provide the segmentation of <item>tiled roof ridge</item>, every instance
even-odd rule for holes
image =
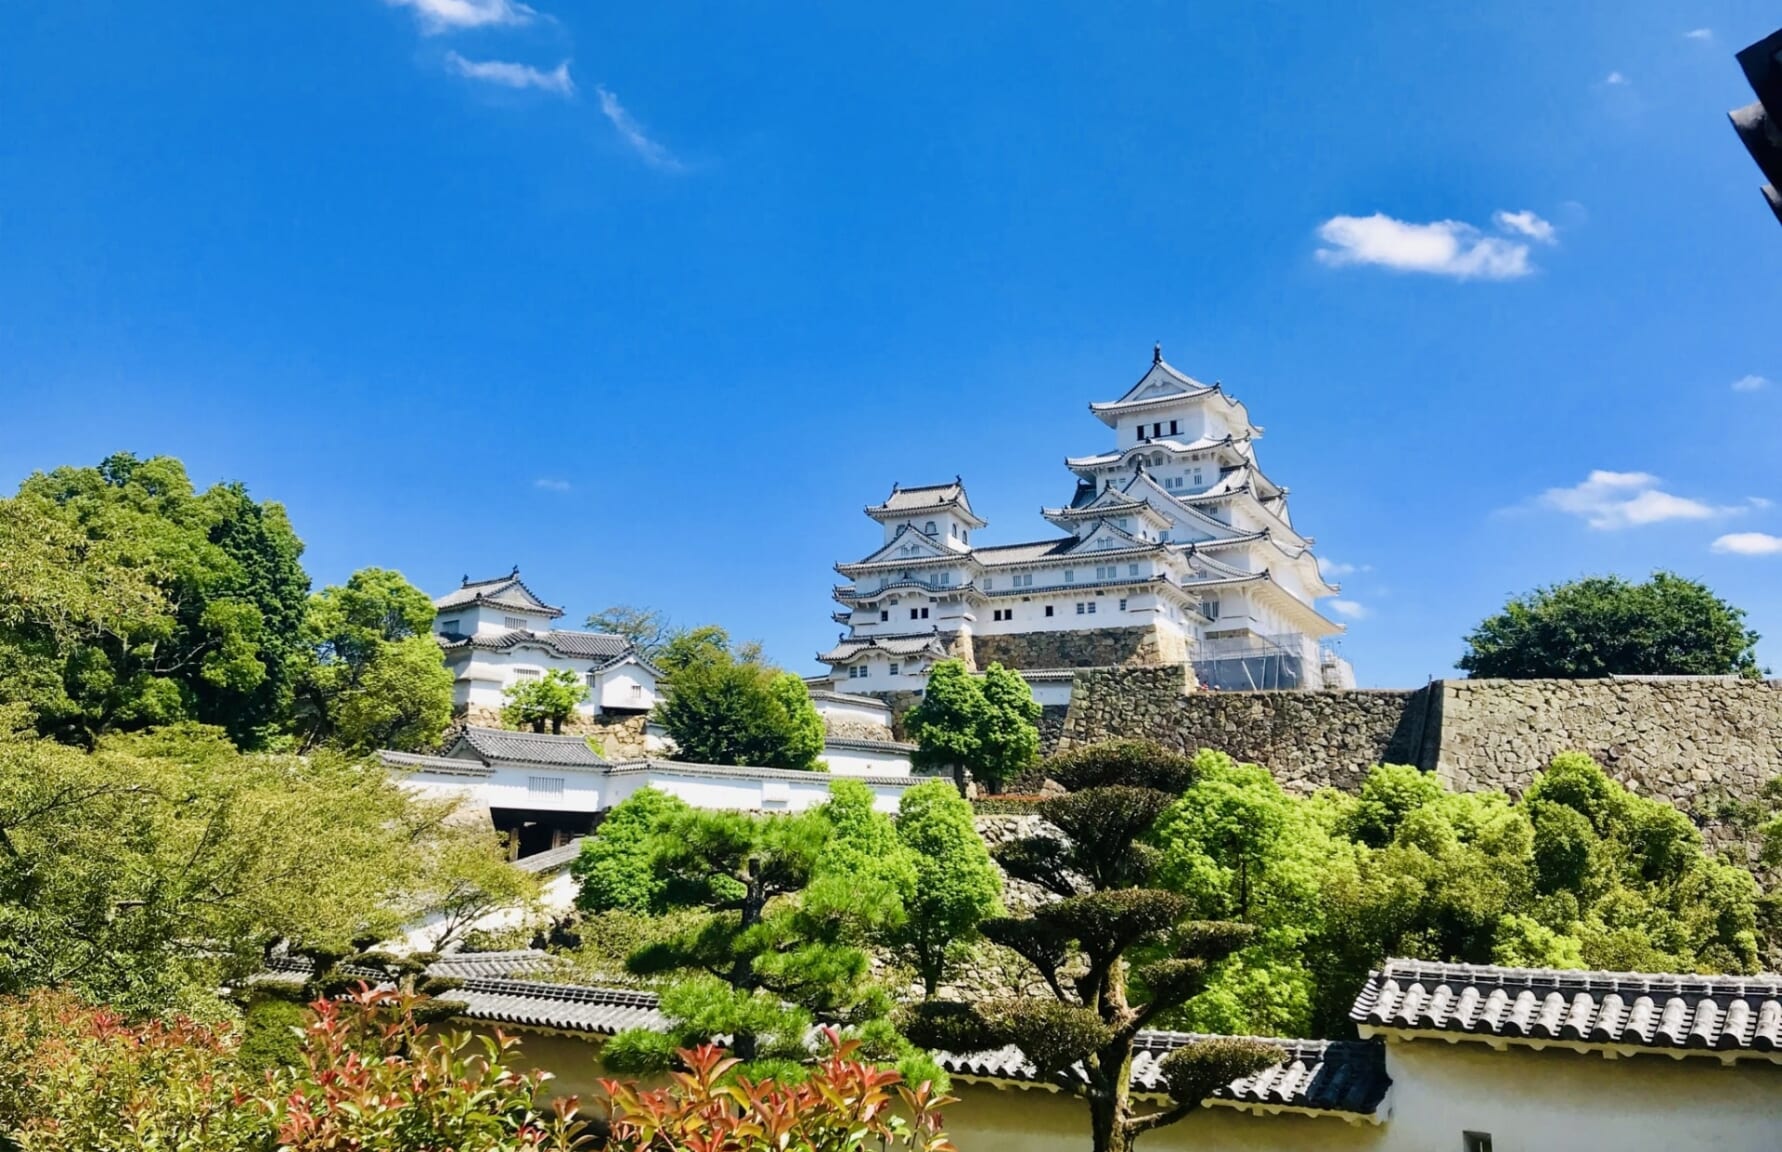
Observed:
[[[1623,972],[1489,966],[1391,959],[1369,975],[1349,1013],[1362,1029],[1472,1036],[1492,1041],[1515,1040],[1663,1051],[1710,1050],[1726,1059],[1753,1052],[1770,1058],[1782,1053],[1782,977]]]

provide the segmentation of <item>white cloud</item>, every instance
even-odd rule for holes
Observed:
[[[535,480],[534,485],[540,489],[553,492],[569,492],[572,488],[572,483],[566,480],[557,478],[542,477]]]
[[[476,61],[467,59],[454,51],[448,51],[445,58],[448,67],[462,76],[517,89],[535,88],[565,96],[574,94],[575,86],[570,75],[568,60],[548,72],[523,64],[497,60]]]
[[[1536,499],[1539,505],[1582,518],[1594,530],[1615,530],[1675,520],[1705,520],[1735,514],[1743,510],[1737,506],[1720,506],[1662,491],[1658,477],[1647,473],[1593,470],[1585,481],[1573,487],[1548,489]]]
[[[1370,614],[1366,606],[1357,601],[1346,599],[1333,599],[1326,604],[1329,610],[1340,616],[1353,620],[1366,619]]]
[[[1714,553],[1753,556],[1782,554],[1782,537],[1760,532],[1746,532],[1722,535],[1712,542],[1711,549]]]
[[[614,94],[603,87],[598,87],[598,93],[602,112],[627,143],[651,166],[671,171],[680,171],[684,166],[667,148],[647,135]]]
[[[466,29],[505,25],[519,25],[531,22],[537,15],[533,9],[515,0],[386,0],[390,5],[411,8],[425,33],[437,34],[456,29]]]
[[[1621,72],[1617,70],[1609,73],[1604,80],[1605,84],[1612,87],[1628,85],[1630,82],[1626,76]]]
[[[1691,30],[1684,34],[1685,38],[1701,41],[1712,41],[1714,34],[1712,29],[1704,27]]]
[[[1541,243],[1551,245],[1557,242],[1556,230],[1553,224],[1528,209],[1516,212],[1497,211],[1492,218],[1499,231],[1523,235]]]
[[[1534,270],[1528,260],[1529,246],[1525,242],[1483,235],[1478,228],[1460,221],[1446,220],[1423,224],[1397,220],[1380,212],[1368,217],[1337,216],[1319,226],[1318,236],[1328,247],[1317,249],[1316,258],[1331,266],[1374,265],[1401,271],[1447,276],[1458,279],[1508,280],[1525,276]],[[1528,212],[1531,223],[1547,224]]]
[[[1771,383],[1767,378],[1756,374],[1749,374],[1734,381],[1731,386],[1734,391],[1743,392],[1755,392],[1769,387]]]
[[[1321,575],[1328,579],[1335,578],[1357,573],[1366,573],[1374,571],[1371,564],[1358,564],[1343,562],[1327,557],[1320,557],[1317,561]]]

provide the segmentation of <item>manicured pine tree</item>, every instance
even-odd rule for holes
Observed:
[[[1203,1041],[1177,1049],[1162,1062],[1169,1104],[1155,1109],[1134,1103],[1129,1085],[1135,1039],[1159,1014],[1187,1003],[1204,987],[1209,968],[1243,946],[1253,930],[1244,924],[1188,920],[1189,901],[1174,893],[1147,886],[1159,853],[1143,840],[1159,816],[1192,779],[1193,762],[1182,755],[1139,743],[1121,742],[1072,751],[1049,760],[1046,774],[1069,792],[1041,803],[1038,811],[1057,831],[1012,842],[996,855],[1010,875],[1038,884],[1060,898],[1027,916],[991,919],[981,925],[985,936],[1022,954],[1037,970],[1054,996],[967,1004],[929,1001],[908,1012],[905,1034],[926,1047],[964,1053],[1016,1045],[1046,1078],[1087,1101],[1095,1152],[1127,1152],[1139,1135],[1182,1119],[1221,1086],[1285,1058],[1280,1048],[1240,1037]],[[1127,956],[1140,948],[1149,959],[1133,967]]]

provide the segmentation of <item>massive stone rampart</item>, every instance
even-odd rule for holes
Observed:
[[[1644,794],[1667,800],[1704,818],[1706,801],[1753,799],[1765,781],[1782,774],[1782,683],[1710,678],[1619,678],[1599,680],[1450,680],[1407,691],[1257,692],[1225,693],[1186,691],[1178,668],[1112,668],[1079,671],[1058,745],[1064,747],[1115,737],[1141,737],[1187,750],[1209,747],[1270,767],[1288,788],[1302,792],[1328,785],[1352,790],[1374,762],[1408,763],[1436,772],[1456,790],[1501,788],[1518,793],[1557,752],[1576,749],[1593,755],[1615,778]]]

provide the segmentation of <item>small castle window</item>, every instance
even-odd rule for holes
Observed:
[[[894,662],[889,664],[888,668],[889,674],[894,676],[899,674],[900,665]]]
[[[1051,618],[1054,614],[1054,606],[1048,603],[1044,608],[1044,615]]]
[[[1118,602],[1118,609],[1122,612],[1127,611],[1127,598],[1120,598]]]
[[[443,634],[459,634],[461,625],[460,619],[443,620],[439,624],[439,631]]]
[[[937,531],[936,523],[933,521],[928,521],[925,523],[924,534],[931,536],[935,535]]]
[[[510,616],[503,617],[503,626],[510,630],[519,630],[524,628],[526,622],[523,618]]]
[[[565,778],[533,777],[528,777],[528,793],[536,795],[563,796],[564,792]]]
[[[1129,577],[1135,577],[1139,576],[1139,565],[1135,563],[1128,565],[1128,573]]]

